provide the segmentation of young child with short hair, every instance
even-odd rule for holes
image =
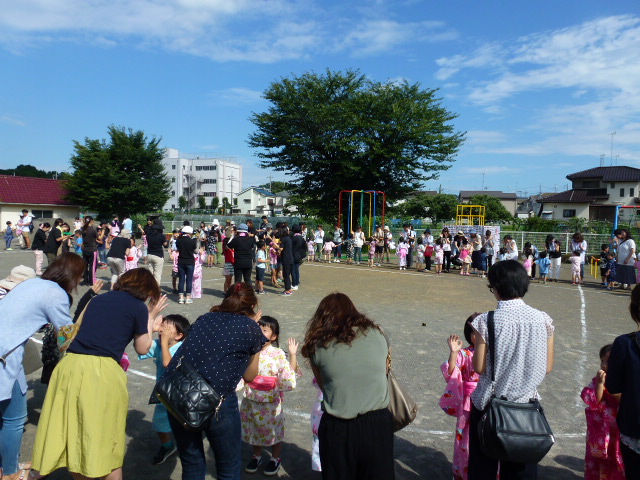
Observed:
[[[581,250],[577,249],[573,251],[573,255],[569,258],[571,265],[572,281],[572,285],[579,285],[581,282],[580,274],[581,256]]]
[[[541,251],[538,255],[538,259],[535,261],[539,268],[539,282],[546,284],[547,276],[549,272],[550,264],[551,263],[549,258],[547,258],[547,251]]]
[[[607,284],[606,288],[611,291],[614,287],[616,282],[616,261],[615,256],[613,252],[609,252],[607,255],[607,267],[606,280]]]
[[[609,244],[601,244],[600,261],[599,263],[602,283],[602,286],[607,287],[607,269],[608,255],[610,247]]]
[[[5,238],[4,236],[5,244],[5,250],[10,251],[14,250],[11,247],[11,243],[14,237],[12,225],[12,221],[7,221],[6,223]]]
[[[264,280],[266,269],[267,263],[269,263],[269,259],[267,257],[267,249],[266,245],[264,241],[257,241],[256,264],[256,284],[257,292],[260,296],[265,294],[264,287]]]
[[[313,239],[309,238],[307,242],[307,262],[313,262],[315,259],[315,252],[314,243]]]
[[[375,258],[376,248],[377,242],[374,237],[369,237],[368,242],[368,266],[371,267],[375,267]]]
[[[152,344],[151,348],[147,354],[138,356],[139,360],[153,358],[156,365],[156,379],[160,380],[173,356],[186,338],[190,326],[189,322],[184,316],[174,314],[163,317],[160,333],[160,338],[155,340]],[[172,439],[171,428],[169,423],[168,412],[166,408],[163,404],[156,404],[152,420],[152,427],[157,434],[161,443],[161,447],[152,461],[152,465],[159,465],[176,452],[176,447]]]
[[[405,236],[400,236],[398,240],[397,251],[398,260],[399,264],[399,270],[406,270],[407,266],[407,257],[409,250],[409,244],[405,240]]]
[[[414,250],[415,254],[415,262],[417,271],[424,271],[425,265],[424,267],[425,255],[425,246],[422,237],[418,237],[416,241],[417,244]]]
[[[335,246],[335,244],[332,240],[332,239],[327,236],[325,243],[324,241],[323,250],[323,260],[327,263],[331,263],[332,253],[333,255],[333,249]]]
[[[444,253],[443,242],[441,238],[438,238],[435,242],[434,252],[435,256],[435,266],[436,274],[441,274],[442,272],[444,257]]]
[[[226,292],[232,284],[234,276],[234,250],[227,247],[229,237],[224,237],[222,244],[224,261],[223,275],[225,279],[223,290],[223,292]]]

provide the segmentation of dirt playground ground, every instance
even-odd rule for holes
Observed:
[[[260,309],[280,320],[282,340],[290,336],[302,341],[306,324],[321,299],[328,293],[338,291],[349,294],[358,308],[390,331],[394,352],[394,371],[420,406],[418,416],[414,423],[397,434],[395,441],[396,478],[400,480],[450,479],[455,419],[444,414],[437,405],[445,384],[439,366],[448,358],[447,335],[454,333],[462,335],[463,322],[470,313],[495,308],[495,300],[488,290],[486,279],[459,276],[458,272],[438,275],[411,270],[400,272],[396,266],[388,265],[378,268],[340,264],[305,264],[301,267],[301,289],[288,298],[275,295],[281,291],[267,286],[268,294],[260,297]],[[550,314],[555,324],[555,368],[541,386],[542,403],[558,441],[541,465],[540,479],[567,480],[582,478],[585,437],[584,406],[579,396],[599,368],[598,349],[619,335],[635,329],[627,311],[629,292],[603,290],[596,279],[589,275],[584,286],[572,286],[569,279],[570,265],[563,264],[561,282],[545,285],[532,283],[525,299],[527,303]],[[128,448],[124,463],[124,478],[137,480],[181,478],[180,463],[176,455],[158,467],[150,463],[160,444],[151,428],[152,407],[147,402],[156,376],[153,361],[137,361],[130,347],[132,363],[129,373],[130,407],[127,428]],[[310,470],[311,435],[309,413],[315,396],[310,369],[302,361],[303,375],[294,391],[285,394],[286,435],[279,477],[299,480],[321,478]],[[182,313],[192,321],[221,300],[223,279],[220,268],[204,268],[204,296],[190,305],[179,305],[174,295],[165,313]],[[28,411],[29,417],[23,444],[23,460],[31,459],[35,431],[45,391],[37,372],[29,377]],[[0,279],[5,276],[17,264],[34,265],[32,252],[0,252]],[[164,266],[163,291],[170,292],[170,266]],[[61,470],[50,476],[52,480],[72,478]],[[216,478],[214,464],[210,456],[208,479]],[[99,276],[107,281],[109,270],[99,270]],[[266,478],[260,471],[244,478]],[[245,462],[250,459],[250,447],[244,449]],[[86,290],[82,287],[75,299]]]

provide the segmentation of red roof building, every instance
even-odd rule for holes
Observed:
[[[52,179],[4,175],[0,175],[0,230],[6,228],[6,221],[10,221],[15,225],[22,209],[26,209],[33,213],[36,217],[46,219],[57,218],[72,219],[79,215],[79,207],[64,199],[65,194],[64,181]]]

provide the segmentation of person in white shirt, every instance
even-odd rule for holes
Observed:
[[[22,249],[31,249],[31,240],[30,233],[31,235],[31,230],[30,226],[33,220],[33,215],[29,213],[28,209],[22,209],[22,217],[17,225],[22,232],[22,236],[26,245]]]
[[[324,241],[324,237],[325,233],[322,227],[322,225],[318,225],[316,230],[314,233],[314,245],[316,256],[316,262],[319,262],[321,258]]]

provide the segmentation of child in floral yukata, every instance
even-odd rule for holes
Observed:
[[[253,447],[253,457],[244,469],[248,473],[255,473],[262,462],[262,446],[272,446],[272,456],[264,471],[265,475],[276,475],[280,467],[281,443],[284,439],[284,414],[282,404],[285,391],[290,391],[296,387],[296,375],[301,375],[297,362],[298,342],[293,338],[288,338],[288,348],[291,362],[287,361],[285,353],[282,349],[278,348],[279,324],[275,317],[263,316],[258,322],[265,337],[269,339],[260,353],[258,376],[250,383],[244,383],[245,390],[240,408],[240,414],[242,422],[242,439]]]
[[[128,255],[125,260],[125,271],[128,271],[137,268],[139,260],[142,256],[141,250],[136,246],[135,239],[131,238],[131,247]]]
[[[409,244],[405,241],[404,237],[400,237],[398,241],[397,252],[398,259],[399,263],[399,270],[406,270],[407,264],[407,257],[409,250]]]
[[[608,360],[612,345],[603,346],[600,352],[601,365],[600,369],[589,385],[582,390],[581,397],[586,404],[585,410],[587,426],[587,437],[585,459],[585,480],[625,480],[623,461],[620,449],[620,435],[616,420],[620,395],[615,395],[608,393],[605,387],[605,383]]]
[[[464,335],[470,347],[462,348],[462,343],[458,335],[452,335],[447,338],[450,351],[450,356],[448,361],[442,364],[441,369],[447,384],[445,391],[439,402],[440,407],[449,415],[457,417],[454,444],[454,452],[452,466],[454,480],[467,480],[468,476],[469,442],[469,424],[471,409],[471,403],[470,396],[475,389],[480,377],[473,369],[474,342],[475,336],[470,322],[479,314],[475,313],[465,320]]]
[[[202,297],[202,286],[203,266],[206,260],[207,256],[204,245],[202,246],[198,252],[194,254],[194,261],[195,259],[193,278],[191,299],[197,299]]]

